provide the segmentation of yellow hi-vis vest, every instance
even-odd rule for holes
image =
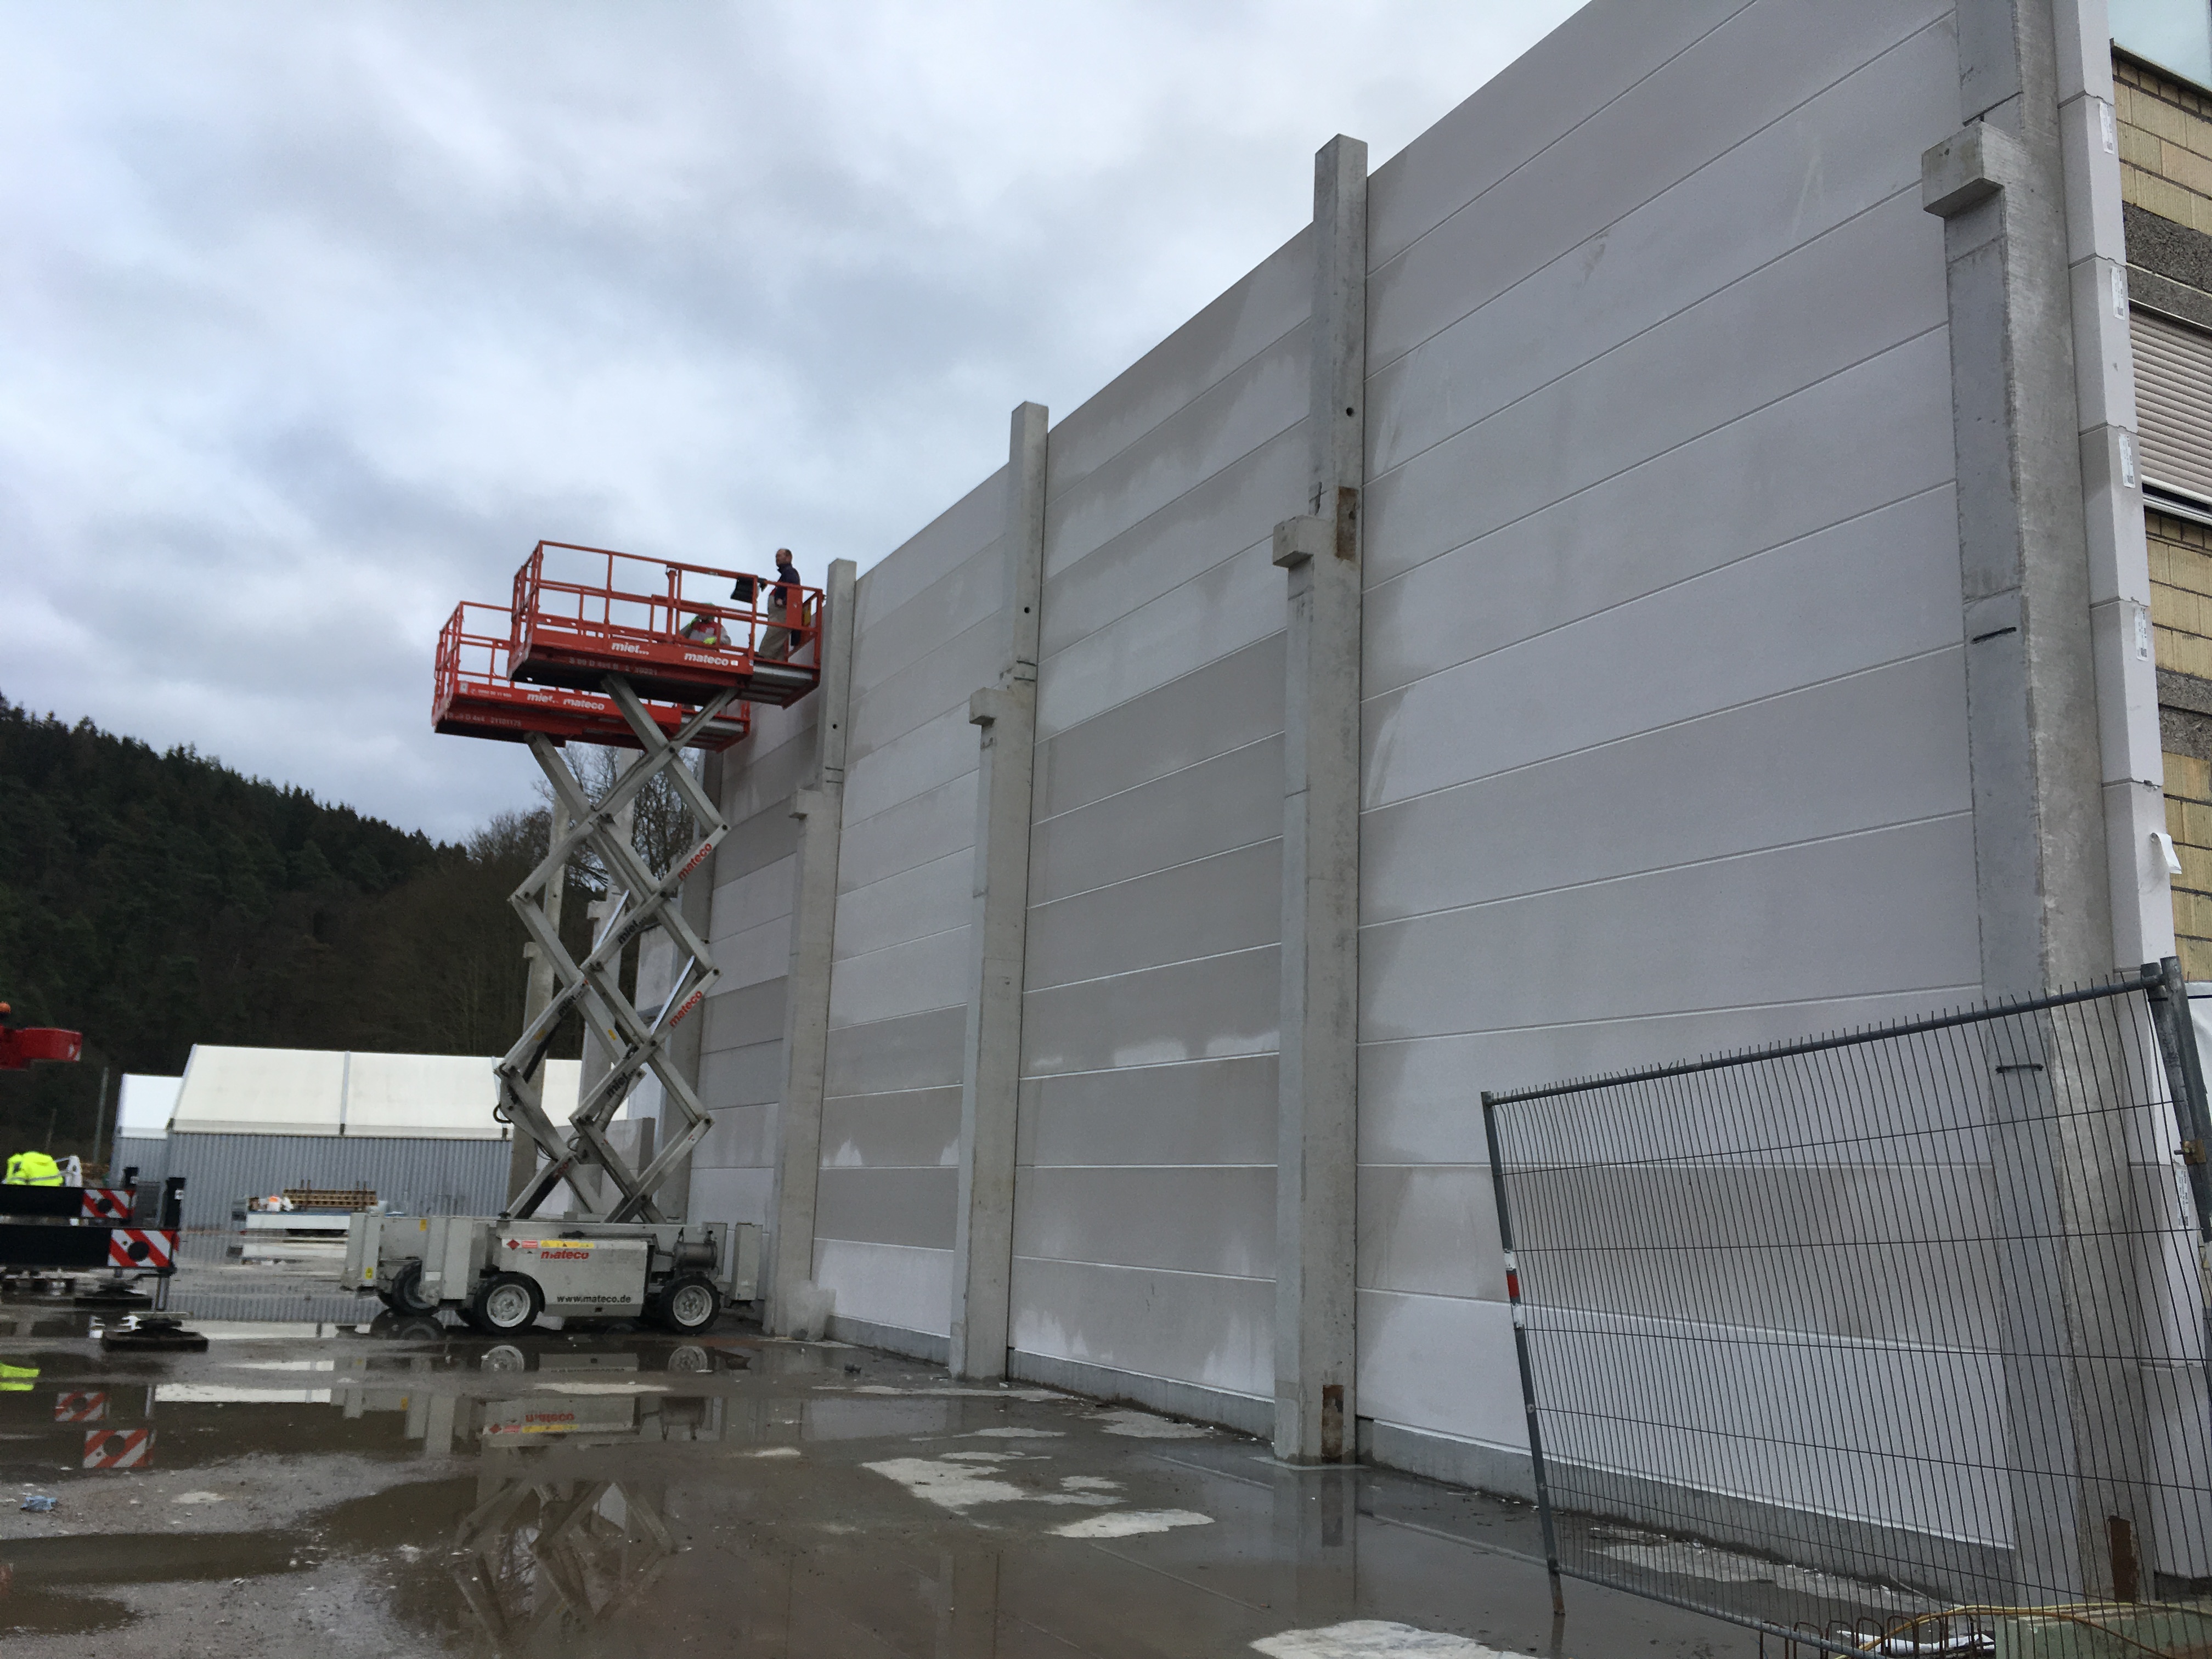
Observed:
[[[59,1165],[51,1156],[40,1152],[24,1152],[11,1156],[8,1163],[5,1184],[57,1186],[62,1185],[62,1176]]]

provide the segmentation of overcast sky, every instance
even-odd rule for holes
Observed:
[[[1575,9],[1575,0],[789,0],[774,3],[185,3],[0,1],[0,694],[20,704],[204,754],[446,838],[531,798],[534,765],[522,749],[432,735],[427,720],[435,631],[458,599],[504,599],[514,568],[540,536],[757,568],[788,544],[811,580],[835,556],[871,564],[1003,461],[1006,410],[1031,397],[1064,415],[1284,240],[1310,213],[1311,151],[1337,131],[1365,138],[1378,165]]]

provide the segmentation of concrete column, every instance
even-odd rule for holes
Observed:
[[[2127,969],[2175,954],[2172,890],[2164,847],[2153,839],[2166,829],[2156,678],[2149,615],[2150,586],[2136,447],[2136,422],[2120,171],[2108,17],[2104,0],[2056,0],[2057,132],[2064,182],[2078,431],[2098,701],[2114,965]]]
[[[996,1379],[1006,1375],[1022,1021],[1044,538],[1048,412],[1040,404],[1024,403],[1012,416],[1004,551],[1006,560],[1004,658],[999,684],[978,690],[970,699],[970,720],[981,728],[976,834],[974,846],[968,1013],[964,1049],[962,1133],[950,1328],[950,1368],[956,1376]]]
[[[525,943],[524,956],[529,964],[524,1021],[525,1028],[539,1017],[551,1000],[555,985],[551,963],[544,957],[534,940]],[[511,1131],[507,1201],[511,1203],[535,1176],[539,1155],[537,1142],[519,1126]],[[543,907],[547,921],[556,935],[560,927],[567,877],[565,868],[547,887]],[[556,800],[551,808],[548,854],[567,830],[569,822],[566,810]],[[542,1065],[529,1081],[542,1090],[544,1073]]]
[[[1981,971],[1989,994],[2021,997],[2109,975],[2118,948],[2149,949],[2134,847],[2110,845],[2108,824],[2132,842],[2142,812],[2140,733],[2130,733],[2129,682],[2143,682],[2152,763],[2157,738],[2146,627],[2139,668],[2120,660],[2134,649],[2128,545],[2141,562],[2140,508],[2113,495],[2136,488],[2108,362],[2124,340],[2124,295],[2097,266],[2090,134],[2068,124],[2101,126],[2087,58],[2109,50],[2102,27],[2077,0],[1958,0],[1963,130],[1923,155],[1923,204],[1944,221]],[[2002,1245],[2007,1451],[2014,1469],[2014,1600],[2039,1602],[2108,1596],[2136,1571],[2112,1553],[2114,1537],[2151,1543],[2153,1516],[2138,1511],[2148,1427],[2138,1378],[2119,1357],[2144,1353],[2138,1321],[2155,1294],[2109,1240],[2130,1199],[2124,1152],[2096,1132],[2097,1109],[2115,1088],[2045,1021],[2017,1044],[1993,1034],[1989,1052],[1994,1185]],[[2081,314],[2084,301],[2112,313],[2118,336]],[[2104,234],[2117,242],[2117,201]]]
[[[1362,572],[1359,523],[1365,461],[1364,410],[1366,324],[1366,146],[1340,135],[1316,155],[1311,372],[1308,421],[1311,447],[1310,514],[1276,528],[1273,560],[1289,573],[1278,1170],[1275,1455],[1285,1460],[1335,1462],[1356,1459],[1355,1333],[1358,984]]]
[[[683,921],[702,940],[710,938],[714,861],[710,854],[705,864],[686,879],[678,902]],[[669,1060],[695,1091],[698,1090],[705,1022],[702,1007],[674,1026],[668,1045]],[[659,1188],[655,1198],[665,1216],[672,1220],[687,1219],[693,1158],[688,1152]],[[725,775],[724,757],[719,753],[705,755],[701,769],[702,788],[720,807]]]
[[[795,792],[790,812],[799,821],[784,1032],[786,1079],[778,1112],[767,1328],[787,1335],[811,1285],[830,992],[854,647],[856,565],[848,559],[831,562],[825,584],[822,676],[816,692],[817,760],[813,784]]]

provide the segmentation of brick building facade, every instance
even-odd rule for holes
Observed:
[[[2183,870],[2172,881],[2176,931],[2185,970],[2191,981],[2212,980],[2212,502],[2196,514],[2182,491],[2169,489],[2147,502],[2146,520],[2168,824]],[[2115,88],[2131,298],[2141,331],[2142,315],[2212,331],[2212,95],[2120,52],[2115,54]],[[2146,407],[2147,433],[2156,418]],[[2212,356],[2212,333],[2203,348]]]

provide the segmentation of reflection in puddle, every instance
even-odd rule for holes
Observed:
[[[588,1629],[638,1598],[654,1583],[677,1551],[657,1504],[645,1492],[614,1481],[516,1480],[497,1481],[492,1492],[459,1525],[453,1577],[472,1616],[495,1647],[504,1649],[528,1639],[550,1626]]]

